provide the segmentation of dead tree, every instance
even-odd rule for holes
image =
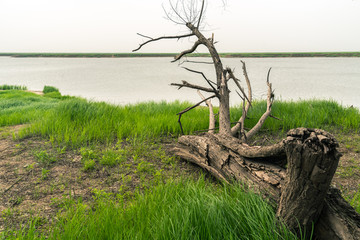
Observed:
[[[211,81],[204,73],[188,68],[184,69],[203,76],[207,87],[185,81],[170,84],[179,88],[190,88],[213,94],[207,98],[201,95],[202,101],[179,113],[179,121],[181,129],[181,115],[206,101],[209,108],[210,116],[209,133],[197,136],[181,136],[172,152],[182,158],[198,165],[222,181],[229,182],[234,180],[246,183],[269,198],[277,209],[277,217],[296,233],[307,231],[309,237],[313,224],[315,236],[319,239],[360,239],[360,216],[343,199],[337,190],[329,187],[337,166],[340,156],[337,150],[338,144],[331,134],[321,130],[300,128],[289,131],[288,137],[279,143],[272,146],[260,147],[250,147],[245,142],[257,133],[267,118],[272,116],[270,111],[274,101],[274,96],[269,78],[271,67],[265,80],[268,87],[267,96],[267,106],[266,110],[253,128],[246,132],[244,127],[245,119],[252,105],[252,90],[245,63],[242,61],[242,68],[247,88],[247,93],[231,68],[224,68],[220,57],[215,47],[214,33],[208,39],[200,31],[205,9],[205,0],[187,0],[173,2],[169,0],[170,10],[166,12],[167,18],[178,24],[184,25],[188,30],[187,34],[154,38],[138,34],[147,39],[135,51],[152,42],[169,39],[195,38],[193,46],[177,55],[172,62],[175,62],[196,51],[199,46],[205,46],[210,54],[215,71],[215,81]],[[238,94],[243,102],[242,115],[236,124],[232,127],[230,120],[229,89],[228,84],[232,80],[238,88]],[[214,114],[210,99],[215,97],[219,100],[218,122],[218,133],[214,134]]]

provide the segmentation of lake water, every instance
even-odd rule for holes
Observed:
[[[0,57],[0,84],[17,85],[27,86],[29,90],[42,90],[44,85],[56,86],[62,94],[67,95],[79,96],[98,101],[105,101],[116,104],[123,104],[154,100],[158,101],[162,100],[171,101],[178,99],[194,102],[201,100],[196,91],[189,89],[184,89],[179,90],[175,87],[170,86],[170,83],[185,80],[192,83],[207,86],[202,76],[186,71],[181,67],[184,66],[204,72],[210,80],[215,80],[212,65],[204,64],[185,63],[181,66],[177,63],[170,63],[171,58],[20,58]],[[360,108],[360,58],[250,58],[245,59],[255,98],[266,98],[267,87],[265,82],[268,68],[272,67],[270,79],[273,85],[276,99],[288,100],[309,99],[315,98],[320,99],[333,99],[345,106],[352,106]],[[232,68],[240,79],[243,79],[240,58],[224,58],[223,64]],[[233,90],[231,97],[231,105],[242,102]],[[194,58],[193,61],[210,61],[205,58]]]

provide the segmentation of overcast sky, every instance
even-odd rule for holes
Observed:
[[[136,35],[137,32],[154,37],[179,33],[186,33],[186,28],[182,26],[177,26],[165,19],[162,3],[166,4],[168,0],[0,0],[0,52],[130,52],[139,45],[144,39]],[[360,51],[360,0],[228,0],[225,9],[221,0],[209,0],[206,16],[205,35],[210,36],[214,32],[219,52],[300,52],[323,51]],[[176,52],[192,46],[192,40],[185,39],[179,42],[169,40],[145,46],[140,52]]]

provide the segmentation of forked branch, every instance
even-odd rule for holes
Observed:
[[[269,81],[269,79],[271,68],[268,70],[267,79],[268,90],[267,95],[267,107],[266,111],[261,117],[257,123],[246,135],[246,139],[248,139],[255,135],[260,129],[263,125],[267,117],[271,116],[271,110],[274,99],[274,94],[272,90],[272,85]]]

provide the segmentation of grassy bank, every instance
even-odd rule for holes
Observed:
[[[8,155],[1,159],[10,160],[0,166],[0,172],[4,168],[10,183],[20,181],[6,193],[0,192],[5,208],[1,213],[0,225],[6,226],[0,236],[4,239],[186,239],[284,239],[294,239],[293,235],[275,220],[273,209],[257,195],[245,192],[241,185],[228,186],[217,183],[207,178],[199,177],[195,169],[166,154],[164,142],[174,142],[168,138],[180,135],[177,113],[192,104],[185,102],[150,102],[133,105],[118,106],[61,95],[55,87],[45,87],[43,96],[17,90],[0,91],[0,139],[4,140]],[[267,119],[261,136],[284,136],[288,129],[300,126],[322,128],[327,130],[358,135],[360,127],[360,114],[358,109],[343,107],[332,101],[311,100],[294,102],[274,102],[273,115],[283,120]],[[208,108],[200,107],[185,114],[181,120],[186,133],[195,133],[208,127]],[[246,123],[247,128],[253,126],[266,107],[265,101],[254,103]],[[343,167],[337,176],[354,181],[357,171]],[[360,146],[352,138],[343,140],[352,152],[360,151]],[[52,213],[44,216],[37,210],[32,210],[31,203],[52,209]],[[239,119],[241,111],[241,106],[231,108],[234,122]],[[360,194],[356,193],[348,196],[354,206],[358,206]],[[16,133],[8,131],[9,126],[23,124]],[[6,140],[10,136],[15,142]]]
[[[21,57],[52,57],[75,58],[112,58],[135,57],[173,57],[177,55],[177,53],[0,53],[0,56]],[[278,57],[360,57],[360,52],[270,52],[266,53],[220,53],[220,57],[245,58],[255,58]],[[188,55],[191,57],[210,57],[209,53],[195,53]]]
[[[20,138],[37,135],[49,138],[51,142],[78,147],[84,144],[97,143],[110,143],[127,137],[150,138],[164,136],[177,136],[181,133],[176,113],[192,105],[191,103],[177,101],[172,103],[162,102],[157,103],[153,102],[141,103],[133,105],[119,106],[112,105],[102,102],[93,102],[78,98],[64,97],[56,91],[47,93],[42,97],[31,93],[14,90],[0,92],[1,106],[0,126],[4,126],[27,123],[32,123],[30,127],[18,134]],[[355,108],[345,108],[333,101],[315,100],[304,100],[295,102],[276,102],[273,107],[273,115],[281,119],[280,121],[272,118],[268,118],[262,130],[270,133],[285,132],[292,128],[300,126],[312,128],[322,128],[328,130],[336,127],[344,131],[358,130],[360,125],[359,110]],[[204,106],[191,110],[182,117],[182,124],[186,135],[206,129],[208,122],[208,110]],[[265,101],[254,102],[246,123],[247,128],[253,127],[266,109]],[[231,108],[231,122],[236,122],[241,116],[241,106]]]
[[[3,110],[5,114],[0,117],[0,126],[24,123],[31,120],[33,124],[24,131],[19,132],[19,138],[37,135],[49,138],[51,142],[78,147],[84,144],[96,143],[110,143],[127,137],[146,138],[151,138],[163,136],[177,136],[181,133],[176,113],[192,105],[191,103],[181,102],[174,102],[170,103],[164,102],[150,102],[124,106],[117,106],[96,102],[90,102],[83,99],[73,98],[64,100],[60,99],[47,99],[33,96],[22,100],[18,97],[3,103],[8,106],[18,106]],[[332,101],[309,100],[294,102],[277,102],[273,108],[273,115],[281,119],[280,121],[272,118],[268,119],[264,125],[263,130],[272,133],[284,133],[290,129],[300,126],[312,128],[322,128],[328,130],[339,127],[343,131],[350,131],[359,128],[360,123],[359,112],[357,108],[345,108]],[[200,107],[185,114],[182,118],[182,123],[185,134],[191,134],[206,129],[208,125],[208,110],[204,107]],[[266,102],[255,102],[246,122],[247,129],[253,127],[266,109]],[[232,122],[237,122],[241,114],[241,106],[231,108],[232,116]]]

